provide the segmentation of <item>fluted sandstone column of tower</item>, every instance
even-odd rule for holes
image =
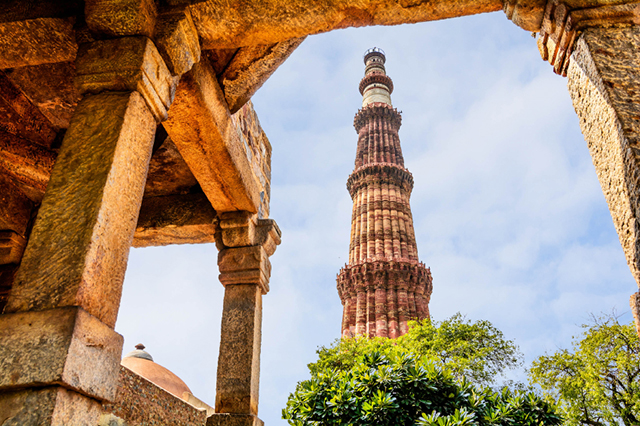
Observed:
[[[418,258],[409,200],[413,185],[412,174],[405,168],[398,133],[401,122],[400,113],[392,107],[390,95],[393,90],[392,80],[386,75],[384,52],[376,47],[365,52],[365,75],[359,86],[363,99],[363,106],[355,116],[354,125],[359,137],[354,170],[347,180],[347,187],[353,200],[353,208],[349,262],[340,272],[337,279],[337,287],[343,306],[342,336],[358,335],[377,336],[394,338],[406,333],[408,320],[429,318],[428,305],[432,290],[432,279],[430,271]]]

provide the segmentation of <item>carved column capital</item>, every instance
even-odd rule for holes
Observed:
[[[635,25],[640,23],[640,2],[579,9],[572,9],[557,0],[549,0],[546,5],[537,42],[542,59],[548,61],[553,67],[556,74],[567,76],[567,72],[576,41],[581,32],[587,28],[618,25]]]
[[[260,285],[263,294],[267,293],[269,289],[268,283],[270,278],[271,266],[266,252],[262,246],[248,246],[250,247],[226,248],[219,252],[218,259],[218,264],[220,273],[219,278],[221,283],[225,286],[231,284],[256,284]]]
[[[271,219],[258,219],[256,215],[240,211],[242,212],[222,213],[219,222],[220,230],[217,243],[221,250],[218,257],[218,262],[220,273],[220,280],[223,285],[234,284],[259,284],[264,295],[269,291],[269,281],[271,269],[269,258],[275,251],[281,240],[281,233],[275,221]]]

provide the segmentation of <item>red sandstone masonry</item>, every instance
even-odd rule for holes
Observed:
[[[413,176],[405,169],[398,133],[401,122],[400,113],[389,104],[382,102],[371,102],[358,111],[353,124],[358,134],[358,144],[354,170],[347,182],[347,187],[353,200],[351,239],[349,250],[349,262],[340,272],[337,279],[338,292],[344,307],[342,326],[342,336],[358,335],[377,336],[395,338],[407,332],[409,320],[429,318],[428,305],[432,289],[432,280],[430,272],[418,259],[417,250],[409,201],[413,185]],[[375,89],[391,92],[394,85],[378,65],[372,71],[367,73],[360,83],[360,91],[366,97],[367,91]]]

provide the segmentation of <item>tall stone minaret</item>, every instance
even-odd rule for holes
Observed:
[[[358,134],[358,143],[354,170],[347,180],[347,187],[353,200],[349,262],[338,274],[337,287],[343,306],[342,336],[364,335],[395,338],[408,332],[407,321],[429,318],[428,305],[432,290],[432,279],[430,271],[423,263],[419,263],[409,199],[413,186],[412,174],[405,168],[398,133],[401,122],[400,113],[392,107],[390,94],[393,90],[392,80],[385,74],[385,54],[381,49],[373,48],[364,53],[365,75],[358,86],[363,97],[363,106],[355,116],[354,126]]]

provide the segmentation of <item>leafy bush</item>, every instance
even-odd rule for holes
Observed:
[[[289,398],[282,416],[293,426],[329,425],[422,426],[511,425],[557,425],[561,423],[560,417],[555,414],[553,407],[532,393],[506,390],[497,392],[487,387],[480,387],[460,378],[456,378],[452,372],[438,366],[430,358],[401,352],[385,355],[377,351],[354,357],[350,369],[315,369],[310,380],[300,382],[296,390]]]

